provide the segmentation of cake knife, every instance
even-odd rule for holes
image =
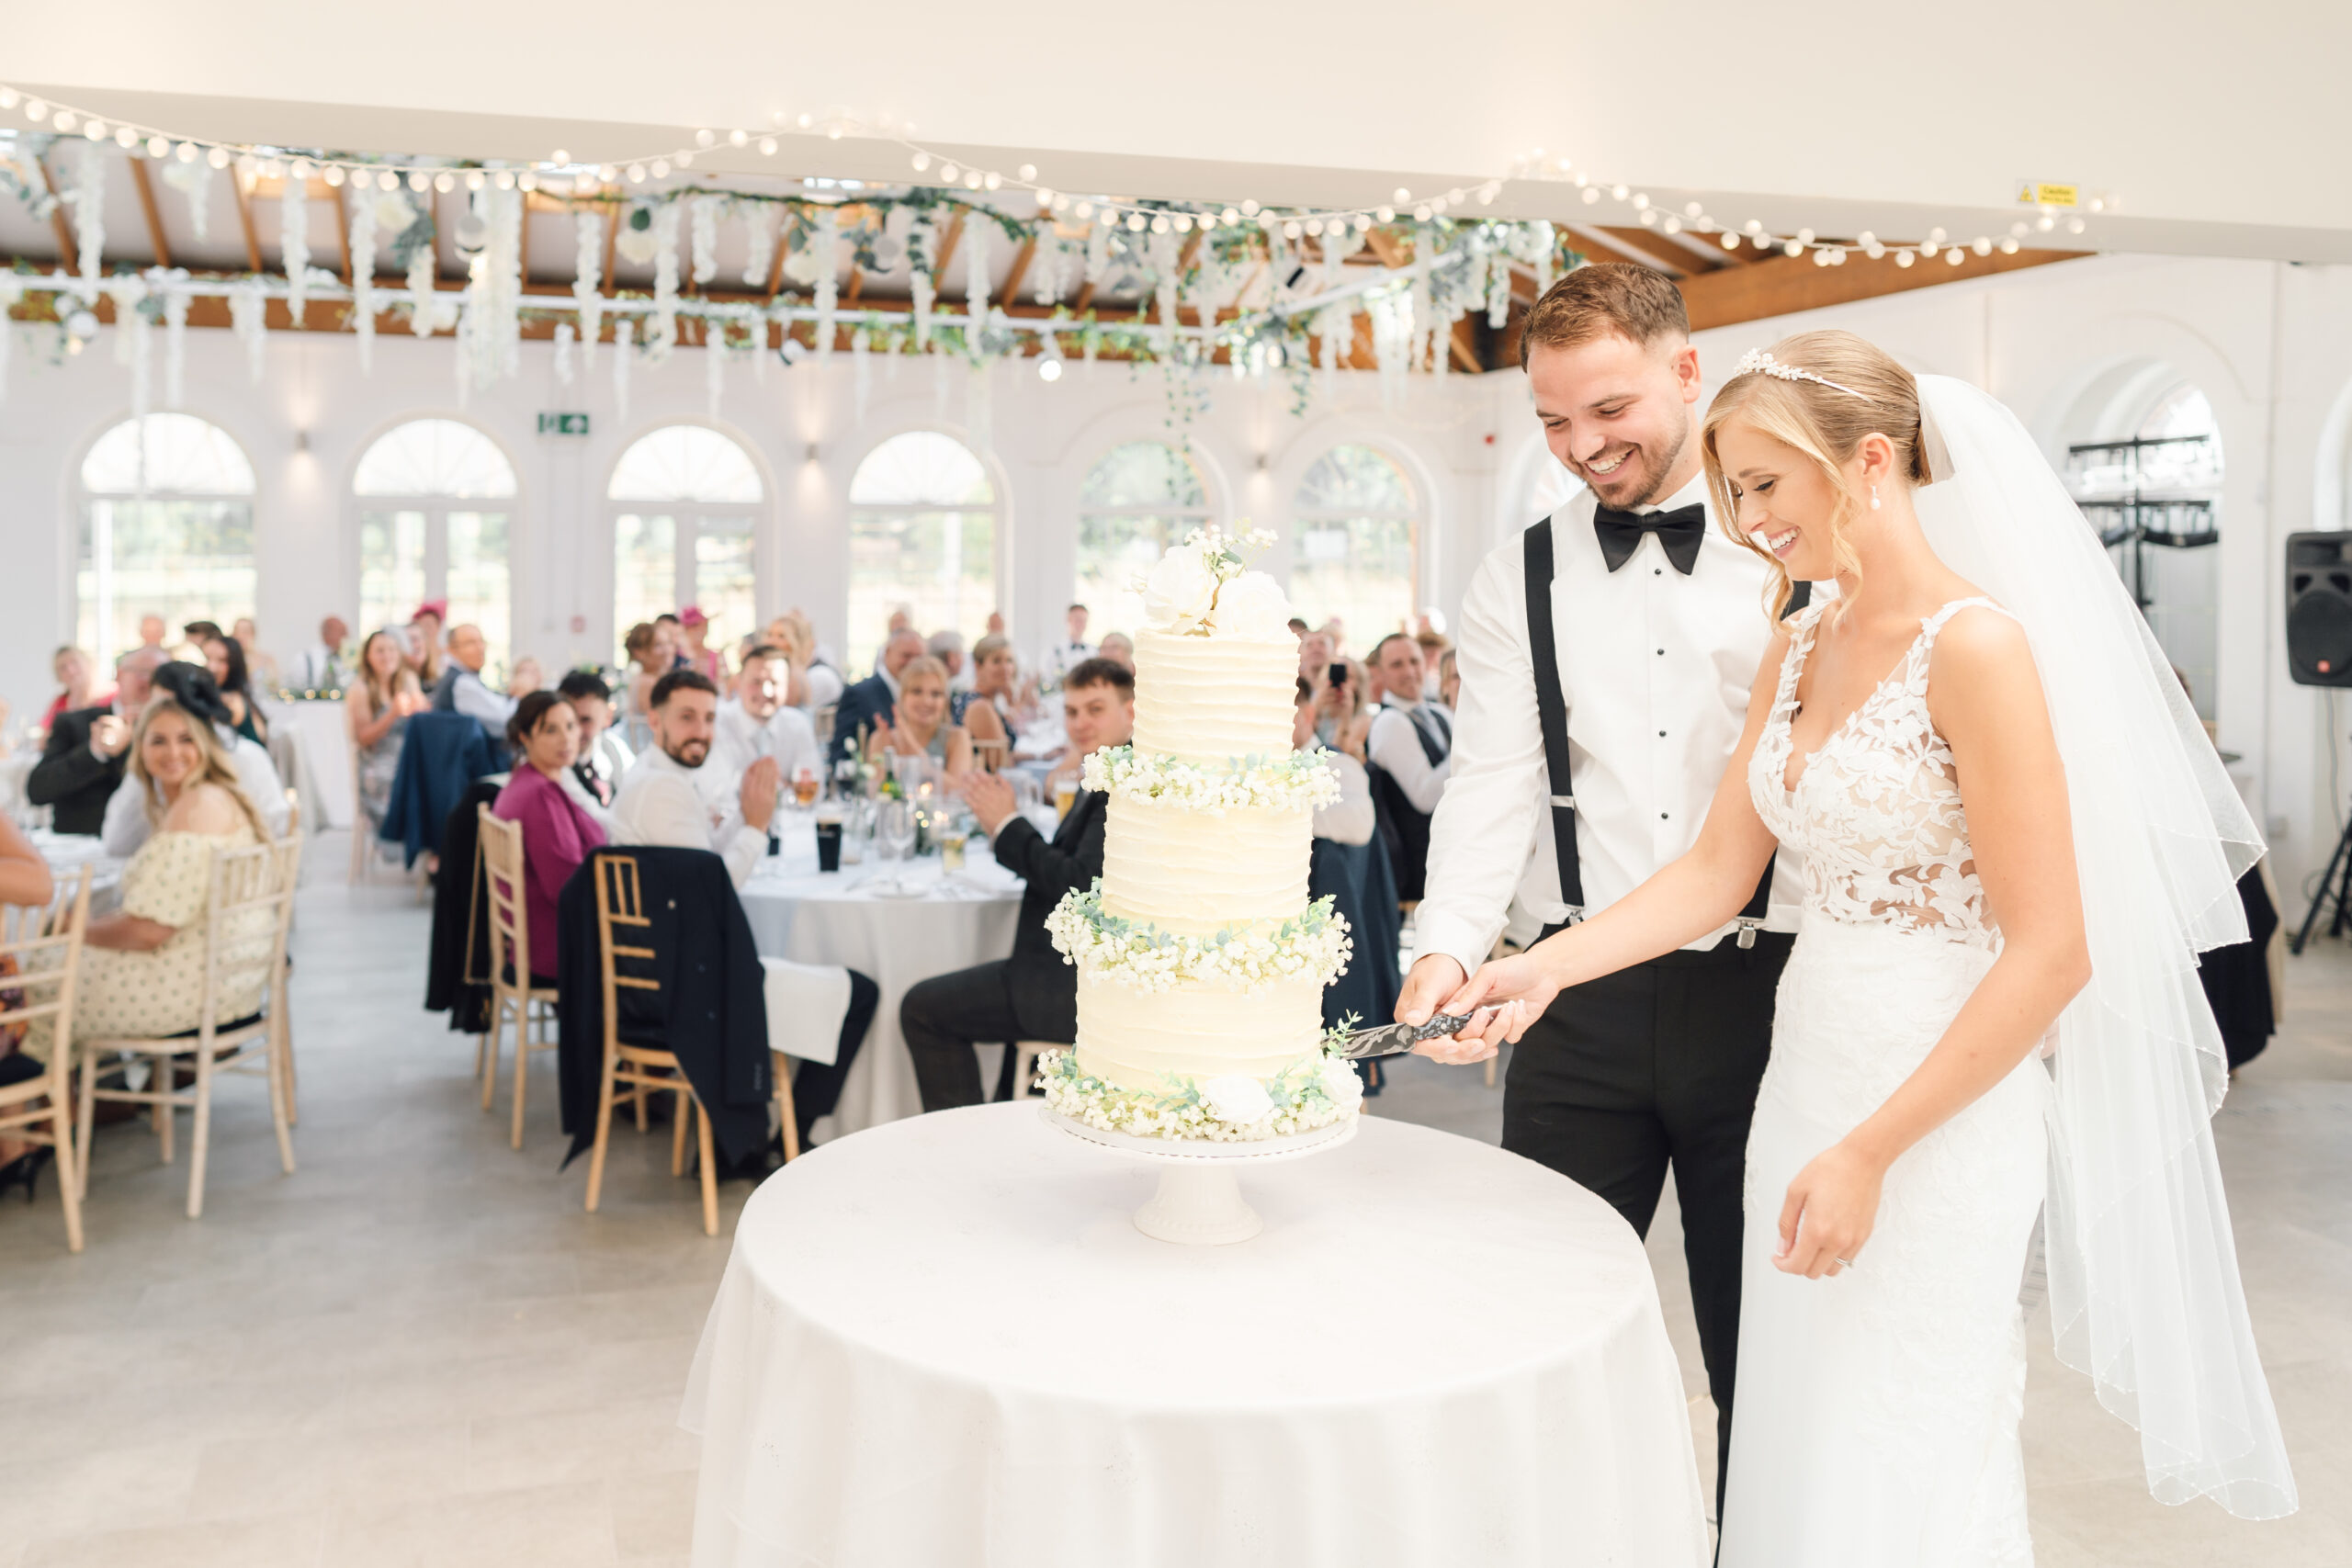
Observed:
[[[1430,1039],[1453,1035],[1471,1024],[1476,1015],[1453,1015],[1437,1014],[1422,1024],[1394,1023],[1354,1032],[1348,1035],[1335,1055],[1350,1059],[1363,1059],[1409,1052],[1416,1044]]]

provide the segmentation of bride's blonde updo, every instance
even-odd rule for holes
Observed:
[[[1775,343],[1768,353],[1774,362],[1818,376],[1837,388],[1808,379],[1785,379],[1756,369],[1735,376],[1716,393],[1702,426],[1702,455],[1713,506],[1735,539],[1765,558],[1776,574],[1765,599],[1768,615],[1777,619],[1792,592],[1792,581],[1780,560],[1739,525],[1737,506],[1718,452],[1718,434],[1735,418],[1793,449],[1815,466],[1840,501],[1830,520],[1831,551],[1839,572],[1859,579],[1860,564],[1846,530],[1860,513],[1840,472],[1869,435],[1883,434],[1894,447],[1896,471],[1916,486],[1929,481],[1921,439],[1918,390],[1912,374],[1878,346],[1849,332],[1828,330],[1796,334]]]

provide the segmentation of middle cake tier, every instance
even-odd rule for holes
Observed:
[[[1239,807],[1213,811],[1121,795],[1109,803],[1102,886],[1104,911],[1185,934],[1207,934],[1237,920],[1295,917],[1307,903],[1312,839],[1311,813],[1269,807]]]

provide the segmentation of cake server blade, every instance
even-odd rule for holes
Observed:
[[[1352,1060],[1407,1053],[1422,1041],[1454,1034],[1472,1022],[1472,1015],[1438,1015],[1420,1025],[1395,1023],[1355,1032],[1347,1036],[1337,1055]]]

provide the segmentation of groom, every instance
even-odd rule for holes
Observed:
[[[1697,434],[1702,383],[1681,296],[1663,275],[1626,263],[1581,266],[1550,288],[1529,314],[1520,350],[1551,452],[1589,488],[1484,561],[1464,598],[1459,632],[1460,695],[1450,784],[1434,816],[1414,960],[1396,1015],[1423,1022],[1489,954],[1514,899],[1551,932],[1609,906],[1690,847],[1744,727],[1749,689],[1772,633],[1761,605],[1770,569],[1711,517]],[[1775,987],[1792,943],[1801,884],[1792,863],[1770,869],[1741,919],[1670,955],[1562,992],[1512,1054],[1505,1087],[1503,1145],[1590,1188],[1645,1235],[1671,1166],[1703,1359],[1718,1415],[1718,1506],[1731,1426],[1740,1287],[1744,1150],[1769,1050]]]

